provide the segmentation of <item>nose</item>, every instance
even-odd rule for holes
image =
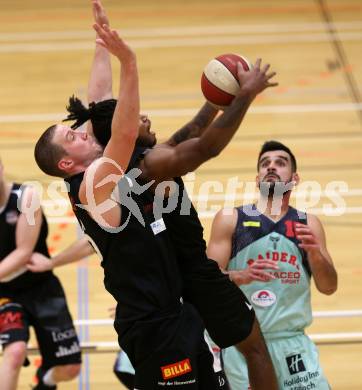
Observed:
[[[143,123],[147,122],[148,118],[149,117],[145,114],[141,114],[140,117],[140,118]]]
[[[276,170],[275,167],[274,162],[270,162],[269,166],[267,167],[267,171],[270,172],[274,172]]]

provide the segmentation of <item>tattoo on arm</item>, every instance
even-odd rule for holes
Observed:
[[[168,142],[174,146],[186,140],[200,136],[207,127],[208,127],[215,117],[218,111],[217,109],[206,103],[200,110],[193,120],[192,120],[172,135],[172,136]]]
[[[215,121],[215,125],[219,128],[234,128],[239,126],[248,109],[250,105],[251,101],[247,100],[241,99],[236,98],[233,103],[228,110]]]
[[[199,128],[198,130],[197,126],[193,126],[189,124],[183,127],[174,134],[172,136],[170,142],[174,145],[176,145],[188,139],[192,138],[197,137],[199,133]]]

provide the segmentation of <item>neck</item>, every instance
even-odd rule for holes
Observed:
[[[290,199],[291,191],[288,192],[279,197],[273,196],[265,197],[261,195],[258,202],[257,206],[258,210],[262,212],[264,215],[273,220],[278,220],[284,217],[284,215],[288,212]]]

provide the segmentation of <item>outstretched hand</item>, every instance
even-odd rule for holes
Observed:
[[[241,87],[239,91],[248,92],[255,96],[260,93],[264,90],[269,87],[274,87],[278,85],[278,83],[269,81],[277,74],[273,71],[268,73],[271,64],[266,64],[261,69],[261,59],[259,58],[251,69],[247,71],[245,70],[240,62],[237,64],[238,70],[238,78]]]
[[[130,61],[135,59],[135,54],[127,44],[120,38],[116,30],[111,30],[109,26],[106,24],[101,25],[96,23],[93,26],[99,36],[96,40],[96,42],[106,48],[109,52],[115,56],[123,63]]]
[[[99,24],[100,26],[107,25],[109,26],[109,20],[106,14],[102,4],[100,0],[92,0],[92,9],[95,23]]]

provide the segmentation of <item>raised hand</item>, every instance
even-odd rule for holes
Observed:
[[[277,74],[273,71],[268,73],[271,64],[266,64],[261,69],[261,59],[259,58],[256,62],[253,68],[248,71],[245,71],[241,63],[237,63],[238,69],[238,77],[240,85],[240,92],[248,92],[255,96],[260,93],[265,89],[269,87],[273,87],[278,85],[278,83],[269,81]]]
[[[110,26],[109,25],[109,20],[106,14],[102,4],[100,0],[92,0],[92,7],[94,19],[95,23],[96,23],[101,26],[106,25]]]
[[[135,59],[135,54],[127,44],[120,38],[116,30],[111,30],[107,24],[103,24],[102,26],[98,24],[94,24],[93,26],[99,36],[96,40],[97,43],[106,48],[109,52],[115,56],[123,63]]]

